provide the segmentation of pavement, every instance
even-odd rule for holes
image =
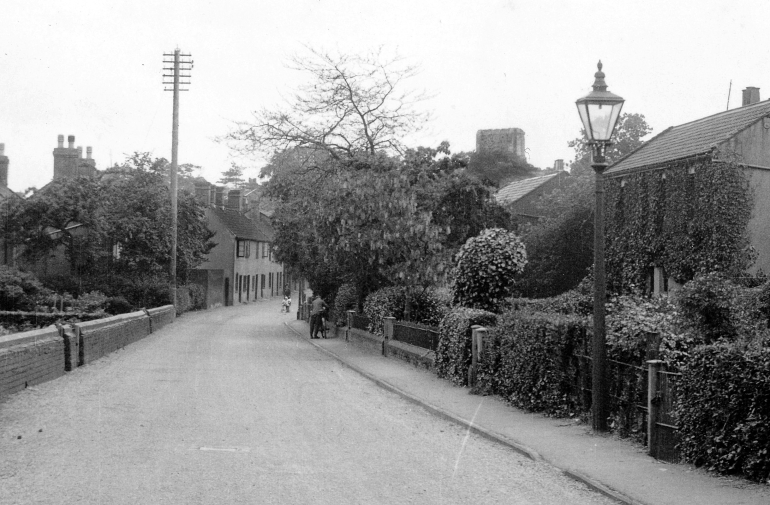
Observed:
[[[317,348],[368,379],[439,416],[465,427],[469,430],[521,453],[534,460],[550,464],[565,474],[622,503],[637,505],[728,505],[733,504],[770,505],[770,485],[757,484],[737,478],[719,476],[686,464],[671,464],[659,461],[647,455],[644,447],[612,435],[596,435],[590,427],[571,420],[550,418],[516,409],[497,397],[471,395],[468,388],[458,387],[428,371],[393,358],[387,358],[375,352],[346,341],[343,331],[335,338],[309,340],[308,324],[300,319],[285,323],[298,337],[306,339]]]

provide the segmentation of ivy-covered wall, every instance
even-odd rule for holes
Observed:
[[[645,289],[653,267],[663,267],[667,275],[680,284],[693,278],[696,273],[722,271],[734,276],[745,272],[753,262],[755,253],[750,245],[748,225],[752,215],[753,201],[749,170],[735,163],[704,159],[699,161],[692,160],[662,168],[611,178],[606,181],[606,253],[608,284],[615,291],[628,291],[633,285]]]

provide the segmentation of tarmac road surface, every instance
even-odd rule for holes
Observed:
[[[147,338],[64,377],[17,393],[0,405],[0,504],[64,503],[71,504],[403,504],[607,504],[615,502],[566,477],[554,469],[466,431],[377,386],[327,356],[283,326],[294,315],[281,313],[279,300],[187,314]]]

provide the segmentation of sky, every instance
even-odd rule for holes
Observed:
[[[474,150],[477,129],[523,128],[529,162],[540,168],[552,167],[556,159],[572,160],[573,153],[566,143],[578,136],[581,127],[574,101],[590,91],[597,61],[602,60],[609,90],[625,98],[624,112],[644,114],[655,135],[666,128],[740,106],[742,88],[759,86],[762,99],[770,97],[770,46],[764,43],[770,3],[763,0],[552,0],[215,0],[110,0],[3,0],[0,30],[0,140],[10,161],[8,187],[17,191],[47,183],[53,176],[53,153],[59,134],[76,136],[75,146],[92,146],[97,168],[104,169],[137,151],[171,159],[172,95],[162,85],[163,54],[179,49],[193,58],[192,83],[180,98],[179,162],[202,166],[199,175],[214,183],[233,161],[246,167],[246,177],[257,177],[265,159],[240,157],[216,139],[228,133],[236,121],[249,120],[254,110],[278,107],[307,77],[286,65],[290,56],[307,54],[307,47],[353,55],[382,47],[421,67],[420,73],[404,85],[433,96],[420,105],[434,116],[426,128],[406,139],[409,146],[436,146],[446,139],[454,152]]]

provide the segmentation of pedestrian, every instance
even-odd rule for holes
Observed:
[[[322,299],[320,295],[316,295],[312,301],[310,325],[310,331],[311,339],[318,338],[318,331],[321,329],[323,314],[328,308],[326,302]]]

